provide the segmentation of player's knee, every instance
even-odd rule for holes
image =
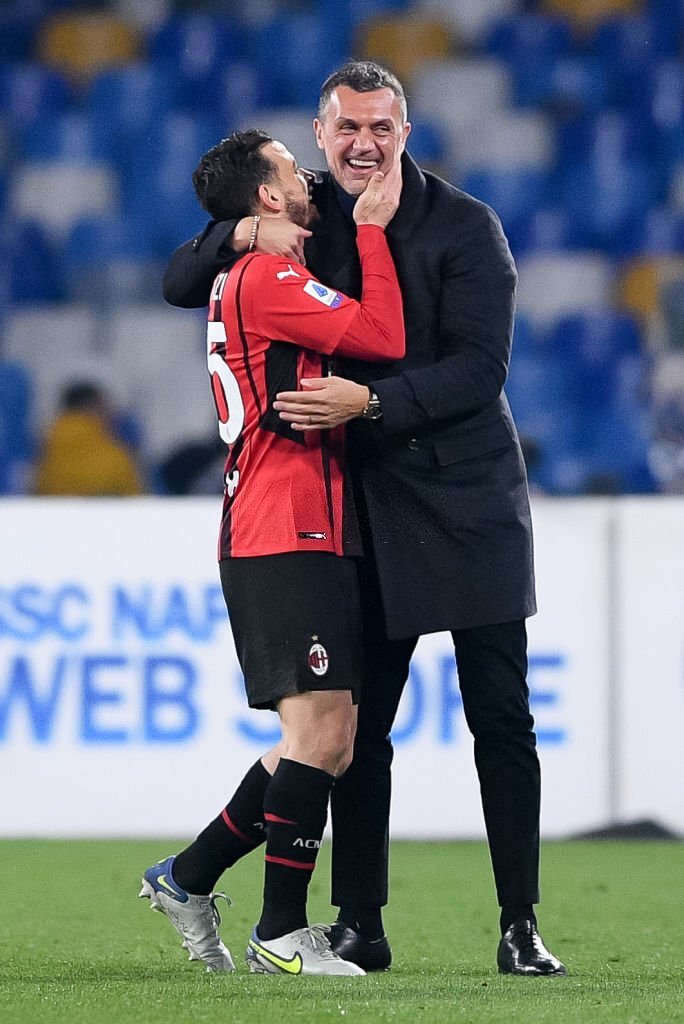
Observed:
[[[340,723],[326,730],[320,735],[318,743],[318,755],[321,761],[321,767],[336,777],[344,773],[351,762],[353,754],[353,734],[346,723]]]
[[[336,778],[338,778],[346,773],[352,762],[353,758],[353,743],[350,743],[339,756],[334,774]]]

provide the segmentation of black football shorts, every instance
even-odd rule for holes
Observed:
[[[220,563],[220,576],[238,658],[243,674],[250,707],[274,709],[282,697],[318,690],[350,690],[354,704],[359,700],[362,658],[359,589],[356,563],[351,559],[324,552],[290,552],[274,555],[223,559]]]

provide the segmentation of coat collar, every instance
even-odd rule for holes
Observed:
[[[402,190],[399,207],[387,230],[389,237],[403,238],[407,237],[421,218],[426,197],[426,180],[423,173],[409,154],[405,151],[402,157]],[[349,220],[343,213],[336,195],[335,185],[329,172],[323,172],[314,185],[313,198],[319,209],[326,219],[331,215],[337,220],[341,219]]]

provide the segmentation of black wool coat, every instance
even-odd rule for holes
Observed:
[[[362,490],[375,558],[389,638],[402,638],[445,629],[462,629],[525,618],[536,611],[531,524],[525,469],[515,427],[503,389],[510,359],[516,272],[499,220],[486,205],[421,169],[404,153],[401,204],[386,232],[405,300],[406,356],[390,366],[344,360],[335,368],[342,375],[375,387],[384,413],[378,422],[354,421],[348,426],[350,470]],[[353,221],[341,208],[330,174],[323,173],[314,189],[314,199],[320,215],[306,244],[306,264],[323,283],[356,298],[360,297],[361,279]],[[233,223],[210,224],[203,234],[175,251],[164,277],[164,296],[171,304],[187,307],[206,305],[214,275],[236,256],[228,242]]]

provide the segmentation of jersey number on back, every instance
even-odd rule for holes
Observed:
[[[234,444],[244,427],[245,411],[237,379],[228,365],[215,349],[219,346],[225,348],[227,342],[224,324],[219,321],[210,321],[208,325],[207,340],[207,361],[211,384],[219,422],[219,432],[222,439],[226,444]]]

